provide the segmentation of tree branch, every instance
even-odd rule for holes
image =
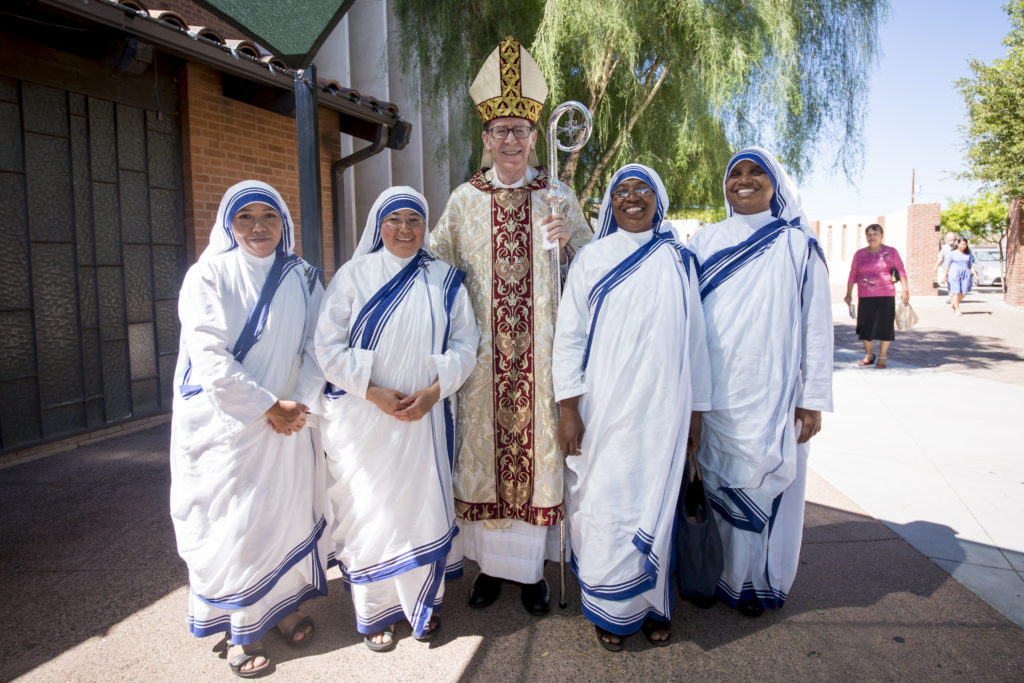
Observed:
[[[597,82],[589,85],[590,99],[587,106],[593,117],[606,92],[612,76],[621,60],[621,53],[615,53],[615,45],[609,44],[606,48],[602,62],[600,76]],[[567,184],[572,185],[574,180],[579,161],[580,151],[578,150],[571,154],[564,166],[561,174]]]
[[[657,73],[661,61],[659,57],[647,71],[645,78],[645,85],[649,86],[649,90],[640,106],[635,109],[624,126],[620,129],[614,142],[600,159],[579,196],[582,201],[592,192],[604,170],[614,157],[626,138],[657,93],[671,67],[671,63],[666,63],[661,71]],[[651,85],[651,80],[656,75],[656,79]]]

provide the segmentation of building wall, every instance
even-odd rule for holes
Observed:
[[[400,35],[391,0],[357,0],[322,45],[314,60],[318,80],[333,80],[366,96],[397,104],[401,116],[413,126],[410,143],[402,150],[386,150],[345,170],[342,181],[344,189],[340,225],[342,261],[349,257],[362,233],[369,210],[379,193],[390,186],[408,185],[423,193],[428,201],[431,226],[438,220],[454,187],[468,178],[470,146],[457,135],[464,116],[474,113],[467,90],[456,93],[433,109],[425,106],[419,73],[414,67],[407,72],[400,67]],[[298,225],[299,210],[295,121],[222,97],[217,71],[193,64],[188,67],[184,97],[193,104],[185,107],[186,176],[190,178],[190,158],[194,158],[195,172],[185,191],[189,209],[187,218],[193,259],[205,247],[223,190],[245,177],[266,180],[282,193]],[[337,115],[321,109],[320,125],[323,204],[322,208],[324,267],[327,280],[340,264],[333,263],[333,210],[330,163],[365,147],[370,143],[340,134]],[[238,37],[239,32],[191,0],[153,0],[147,7],[174,10],[187,19],[218,30],[228,37]],[[271,166],[284,171],[271,179],[258,161],[257,150]]]
[[[1018,197],[1011,200],[1009,209],[1010,225],[1007,236],[1006,261],[1006,280],[1007,288],[1005,296],[1005,303],[1024,308],[1024,199]]]
[[[203,65],[188,63],[182,82],[182,117],[186,210],[186,231],[188,236],[190,261],[194,261],[207,245],[220,200],[227,188],[241,180],[252,179],[264,181],[273,186],[282,194],[295,223],[296,253],[302,255],[296,123],[294,119],[225,97],[222,93],[220,72]],[[330,165],[341,156],[338,141],[339,120],[338,113],[321,108],[319,113],[322,210],[321,219],[325,272],[333,272],[332,203],[330,188]]]
[[[0,195],[5,203],[0,222],[5,247],[0,272],[0,452],[4,457],[35,445],[97,430],[108,433],[128,422],[169,410],[178,344],[177,296],[186,262],[179,112],[175,98],[176,61],[156,59],[144,76],[112,71],[109,65],[24,36],[8,26],[0,29],[0,41],[11,51],[0,64]],[[99,50],[104,37],[92,38]]]

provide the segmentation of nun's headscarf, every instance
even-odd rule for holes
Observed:
[[[428,225],[429,223],[427,204],[426,198],[414,189],[407,186],[396,186],[384,190],[377,198],[370,210],[359,242],[353,254],[353,258],[362,255],[379,251],[383,246],[380,229],[384,218],[398,210],[410,209],[420,214]],[[424,241],[420,248],[425,251],[429,252],[429,227],[424,230]]]
[[[294,227],[288,208],[280,194],[271,186],[260,181],[246,180],[230,187],[222,197],[218,210],[216,222],[211,231],[209,243],[199,260],[203,260],[239,248],[230,225],[238,211],[250,204],[257,202],[269,205],[282,216],[282,232],[281,239],[277,246],[277,253],[282,256],[293,254],[294,244]]]
[[[652,221],[653,232],[658,232],[669,207],[668,195],[664,183],[660,177],[652,168],[639,164],[627,164],[616,171],[606,189],[600,209],[598,230],[591,241],[595,241],[609,235],[618,230],[612,207],[612,193],[621,182],[628,179],[639,179],[646,183],[654,190],[656,206]]]
[[[772,154],[760,147],[749,147],[736,152],[727,165],[723,182],[723,193],[733,167],[742,160],[750,160],[762,168],[771,181],[774,191],[770,204],[771,215],[793,223],[795,218],[799,218],[801,227],[809,227],[808,220],[802,209],[802,202],[797,188],[783,168]],[[727,215],[731,217],[735,214],[727,199],[726,204]]]

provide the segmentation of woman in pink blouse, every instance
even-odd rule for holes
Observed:
[[[858,289],[857,334],[864,344],[865,355],[858,365],[865,366],[873,364],[878,368],[885,368],[888,350],[894,337],[895,293],[895,281],[901,282],[901,298],[904,303],[909,302],[909,285],[904,265],[896,249],[883,244],[884,228],[878,224],[870,224],[865,230],[868,246],[857,251],[854,255],[848,280],[847,291],[844,301],[850,305],[855,283]],[[874,340],[879,340],[879,352],[877,359],[873,349]]]

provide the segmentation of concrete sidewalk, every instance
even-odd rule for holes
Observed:
[[[843,304],[836,304],[836,371],[834,379],[835,413],[826,417],[825,425],[812,450],[812,467],[872,515],[1019,625],[1024,627],[1024,502],[1024,435],[1018,414],[1024,402],[1024,311],[1004,305],[1000,295],[972,293],[962,304],[963,316],[957,318],[941,298],[916,298],[912,302],[922,321],[913,331],[896,334],[886,371],[857,365],[864,352]]]
[[[534,619],[520,608],[517,591],[506,588],[495,606],[473,611],[465,602],[474,568],[448,587],[441,633],[432,644],[417,643],[400,627],[396,652],[380,655],[369,652],[355,632],[351,604],[336,573],[330,573],[330,595],[307,604],[319,630],[308,650],[290,650],[272,635],[266,641],[279,681],[701,679],[714,680],[1024,680],[1024,631],[949,575],[990,567],[1020,580],[1023,544],[1013,524],[1021,518],[1020,429],[1011,435],[1022,385],[1004,381],[1024,359],[1013,325],[1024,324],[1024,313],[982,299],[967,306],[991,307],[991,335],[975,315],[947,321],[940,305],[914,301],[922,316],[922,327],[897,339],[888,370],[855,367],[857,340],[850,346],[848,324],[837,316],[836,407],[813,446],[810,478],[801,569],[785,608],[752,620],[720,605],[704,612],[682,602],[674,610],[672,645],[653,649],[639,634],[629,639],[624,653],[612,654],[598,648],[591,625],[580,615],[578,589],[570,577],[569,609]],[[0,603],[6,607],[7,625],[0,641],[0,680],[52,681],[237,680],[214,651],[219,638],[193,639],[186,631],[187,573],[176,553],[168,511],[167,426],[0,470]],[[1022,592],[997,588],[992,595],[973,587],[1008,615]],[[911,366],[915,346],[930,348],[932,367]],[[933,334],[947,342],[941,349],[919,340]],[[557,567],[549,567],[548,580],[557,587]],[[995,333],[1008,329],[1016,343]]]

